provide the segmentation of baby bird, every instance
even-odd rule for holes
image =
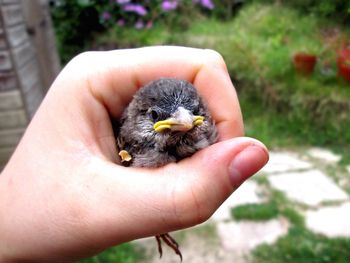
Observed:
[[[122,164],[126,166],[145,167],[158,167],[166,164],[170,162],[176,162],[193,154],[197,151],[206,147],[214,143],[217,138],[217,131],[213,120],[206,105],[198,94],[193,85],[186,81],[175,79],[163,78],[158,80],[154,81],[143,87],[135,94],[133,99],[125,110],[118,126],[115,130],[117,140],[117,144]],[[168,233],[156,235],[160,257],[162,255],[161,239],[178,254],[182,261],[182,256],[177,243]]]

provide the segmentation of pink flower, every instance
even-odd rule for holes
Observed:
[[[139,20],[135,23],[134,27],[137,29],[141,29],[144,28],[144,24],[143,21]]]
[[[214,7],[214,3],[210,0],[201,0],[201,2],[202,6],[209,9],[213,9]]]
[[[145,28],[148,29],[149,29],[153,27],[153,20],[152,22],[151,20],[147,22]]]
[[[104,11],[101,16],[101,18],[103,21],[107,21],[107,20],[111,19],[112,15],[107,11]]]
[[[117,21],[117,25],[121,27],[125,26],[125,20],[124,19],[120,19]]]
[[[122,5],[123,4],[129,3],[131,1],[129,0],[116,0],[116,4],[117,3]]]
[[[127,12],[133,12],[141,16],[143,16],[147,14],[148,13],[144,6],[143,6],[139,4],[126,4],[125,6],[124,4],[123,10]]]
[[[176,9],[178,4],[177,1],[173,0],[167,0],[163,1],[161,6],[162,10],[166,12],[171,11]]]
[[[211,1],[213,0],[193,0],[191,1],[195,4],[199,4],[198,3],[203,7],[211,10],[215,7],[213,2]]]

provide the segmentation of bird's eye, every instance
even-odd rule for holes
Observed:
[[[200,110],[199,107],[197,107],[193,109],[192,112],[194,115],[199,115],[200,114]]]
[[[150,115],[153,121],[157,121],[159,118],[159,113],[155,110],[151,110],[150,113]]]

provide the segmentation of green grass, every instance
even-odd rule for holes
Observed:
[[[344,263],[349,261],[350,251],[350,239],[344,239],[340,238],[332,239],[319,235],[314,234],[304,228],[298,227],[294,227],[289,230],[289,234],[281,238],[273,245],[261,245],[253,251],[253,262],[260,263],[292,263],[296,262],[301,263]]]
[[[279,213],[278,208],[272,203],[268,203],[270,204],[249,204],[238,206],[235,207],[231,209],[231,213],[234,219],[237,220],[248,220],[261,221],[265,221],[277,217]]]
[[[248,204],[237,206],[231,209],[231,214],[233,219],[238,220],[245,220],[264,221],[279,217],[283,217],[287,219],[293,226],[304,227],[304,219],[296,209],[296,205],[291,202],[282,192],[271,188],[268,181],[265,181],[265,179],[258,179],[258,183],[265,188],[265,192],[267,193],[269,202],[258,204]],[[265,178],[264,175],[260,177]]]
[[[143,258],[142,251],[140,251],[134,244],[130,243],[125,243],[118,246],[110,248],[99,254],[91,258],[79,261],[79,263],[112,263],[110,262],[117,263],[134,263],[138,262]]]
[[[290,200],[286,198],[285,194],[280,191],[276,190],[275,190],[270,187],[270,191],[269,189],[270,195],[270,201],[276,208],[277,206],[278,213],[279,215],[284,217],[288,219],[288,220],[293,226],[297,226],[298,227],[303,228],[305,224],[303,216],[296,210],[296,206]]]

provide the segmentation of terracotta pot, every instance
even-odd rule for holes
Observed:
[[[316,64],[317,58],[318,57],[312,54],[302,53],[295,53],[293,57],[293,63],[295,68],[297,72],[307,76],[311,75],[313,72]]]
[[[337,62],[338,72],[338,76],[342,77],[343,78],[350,84],[350,49],[346,48],[345,48],[338,51]]]

